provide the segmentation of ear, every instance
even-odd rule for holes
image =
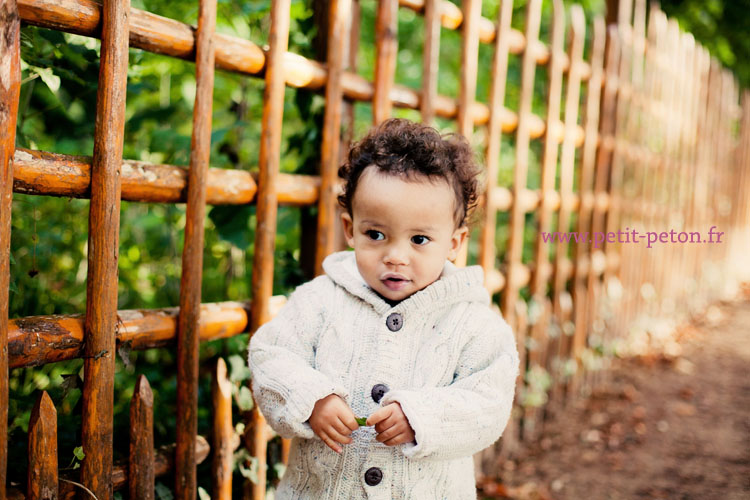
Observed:
[[[353,221],[351,216],[348,212],[344,211],[341,214],[341,220],[343,225],[344,235],[348,245],[353,248],[354,247],[353,228]]]
[[[468,232],[468,227],[464,225],[454,230],[453,234],[451,238],[451,247],[447,258],[451,261],[455,260],[467,236]]]

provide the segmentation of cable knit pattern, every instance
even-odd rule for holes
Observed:
[[[510,417],[519,362],[514,336],[506,322],[490,308],[481,266],[459,268],[447,261],[440,279],[392,307],[370,288],[358,272],[353,251],[334,253],[323,262],[325,274],[297,288],[279,314],[255,333],[250,342],[248,358],[255,400],[270,426],[292,442],[288,467],[275,495],[278,500],[297,499],[476,500],[472,455],[495,442],[500,436]],[[341,455],[332,451],[315,435],[307,422],[317,400],[334,393],[342,397],[358,417],[367,417],[379,407],[398,401],[415,433],[415,442],[390,447],[376,441],[374,427],[362,427],[352,433],[353,443],[344,446]],[[365,479],[365,473],[374,467],[380,470],[383,479],[372,486]],[[385,384],[389,389],[377,404],[370,393],[375,384]],[[395,332],[385,324],[391,313],[399,313],[403,325]]]

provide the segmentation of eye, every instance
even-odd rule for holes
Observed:
[[[421,235],[416,235],[411,238],[411,241],[415,244],[419,245],[423,245],[427,244],[430,240],[427,236]]]
[[[369,237],[369,238],[375,241],[380,241],[384,239],[384,235],[382,232],[374,230],[369,230],[364,233]]]

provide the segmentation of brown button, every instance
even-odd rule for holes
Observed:
[[[368,469],[365,473],[365,481],[368,485],[372,486],[376,486],[381,482],[383,475],[381,470],[377,467],[373,467]]]
[[[372,399],[378,404],[386,392],[390,389],[384,384],[377,384],[372,387],[371,392]]]
[[[401,313],[392,313],[387,317],[386,324],[390,331],[397,331],[401,329],[403,325],[403,319]]]

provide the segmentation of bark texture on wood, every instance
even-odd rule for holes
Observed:
[[[82,443],[85,456],[82,466],[81,481],[101,500],[112,499],[112,486],[111,481],[113,453],[112,433],[117,297],[117,268],[119,245],[120,195],[120,169],[122,158],[128,61],[129,0],[106,0],[102,7],[102,42],[92,168],[91,197],[89,221],[87,300],[85,327],[85,346],[83,403],[82,408]]]
[[[155,483],[154,456],[153,417],[153,394],[147,379],[144,375],[139,375],[130,406],[130,430],[128,483],[129,499],[154,500]]]
[[[29,423],[27,495],[27,500],[58,500],[58,469],[57,446],[57,416],[55,406],[45,390],[39,396],[32,411]]]
[[[196,94],[193,115],[193,128],[188,176],[188,191],[180,292],[180,310],[178,319],[177,368],[177,421],[175,465],[175,492],[178,499],[193,499],[197,497],[196,458],[195,441],[198,425],[199,330],[202,281],[206,187],[205,183],[210,159],[215,56],[214,35],[216,20],[216,0],[201,0],[200,4],[196,42]]]
[[[0,0],[0,500],[5,496],[7,461],[8,382],[8,325],[10,269],[11,212],[12,205],[13,153],[15,146],[15,137],[21,77],[20,62],[20,21],[15,0]]]

